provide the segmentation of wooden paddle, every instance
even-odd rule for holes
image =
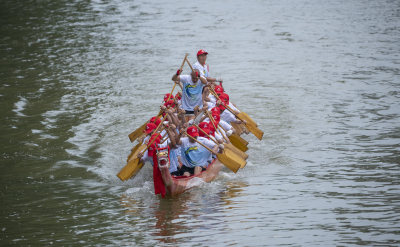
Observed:
[[[233,158],[238,161],[237,162],[241,164],[241,167],[239,168],[243,168],[246,164],[247,163],[246,160],[248,157],[248,155],[236,148],[231,144],[229,143],[225,143],[223,144],[225,149],[228,149],[232,151],[232,155],[231,158]],[[211,140],[218,145],[217,141],[205,132],[205,131],[195,124],[195,126]],[[223,135],[222,132],[221,135]]]
[[[225,145],[239,156],[245,160],[247,160],[248,156],[249,155],[244,152],[248,150],[248,147],[246,146],[242,149],[246,150],[244,151],[238,148],[227,138],[223,132],[227,133],[226,132],[226,131],[220,124],[219,122],[217,126],[214,124],[216,124],[214,120],[211,117],[208,112],[207,112],[212,123],[214,127],[218,129],[220,134],[222,135],[227,142]],[[242,166],[241,168],[243,168]]]
[[[248,122],[246,121],[245,125],[249,131],[253,133],[259,140],[261,140],[264,133],[259,129],[258,130],[257,126],[250,123],[246,123]],[[235,114],[235,112],[228,106],[226,106],[227,109],[238,118],[238,119],[243,121],[244,120]],[[217,95],[212,87],[210,87],[210,90],[216,98],[216,99],[220,100],[219,96]],[[186,57],[186,62],[187,62],[193,73],[194,70],[187,58]]]
[[[241,159],[237,159],[238,156],[234,154],[231,150],[227,149],[226,150],[224,149],[222,153],[217,152],[216,155],[219,161],[235,173],[237,172],[242,165],[243,161],[245,162],[245,161]],[[209,151],[215,154],[211,149],[200,142],[195,138],[191,136],[186,132],[187,136],[195,141],[201,145]]]
[[[223,104],[228,111],[229,111],[236,116],[239,120],[243,121],[248,130],[252,133],[260,140],[262,139],[264,133],[256,126],[249,123],[236,114],[228,105],[224,104]],[[213,88],[211,87],[210,86],[210,90],[212,93],[216,98],[222,102],[219,97],[215,92]]]
[[[138,157],[139,153],[143,154],[153,143],[160,133],[157,133],[157,136],[153,138],[153,139],[149,145],[143,144],[138,147],[137,146],[136,152],[131,155],[130,156],[128,163],[123,167],[117,175],[122,181],[124,181],[130,178],[136,174],[143,166],[144,165],[140,165],[141,161]],[[150,136],[151,136],[158,131],[164,120],[168,114],[169,113],[166,113],[162,120],[155,130],[152,132]],[[140,167],[139,169],[138,166],[140,166]]]
[[[146,122],[141,126],[130,134],[128,136],[131,142],[133,142],[138,138],[143,135],[145,129],[148,122],[148,121]]]
[[[209,118],[214,128],[217,131],[221,134],[226,141],[226,143],[224,143],[224,147],[225,147],[231,150],[241,158],[245,160],[247,160],[248,156],[245,152],[236,147],[231,143],[228,142],[230,142],[223,132],[219,127],[223,128],[218,124],[218,126],[216,126],[216,124],[213,119],[212,116],[211,117],[208,111],[207,113]],[[226,132],[225,129],[224,132]],[[241,167],[242,168],[245,166]]]
[[[140,154],[142,155],[154,142],[160,134],[161,133],[157,133],[157,135],[152,139],[150,143],[139,146],[135,153],[132,155],[133,159],[132,158],[128,161],[127,165],[124,166],[117,175],[122,181],[124,181],[128,179],[137,174],[138,171],[143,167],[143,163],[139,157],[137,156]]]

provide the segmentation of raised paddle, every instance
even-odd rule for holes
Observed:
[[[235,173],[237,172],[242,165],[243,161],[240,159],[234,159],[237,157],[231,150],[227,149],[226,150],[224,149],[222,153],[217,152],[216,155],[218,160]],[[186,133],[188,137],[189,137],[201,145],[209,151],[215,154],[211,149],[200,142],[195,138]]]

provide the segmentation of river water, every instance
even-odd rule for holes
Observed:
[[[0,245],[37,246],[300,246],[400,246],[400,2],[395,0],[370,1],[364,0],[318,1],[314,0],[280,1],[143,1],[114,0],[92,1],[0,1],[0,100],[1,104],[0,195]],[[144,167],[137,177],[127,182],[120,182],[115,174],[123,167],[132,144],[127,135],[156,113],[163,95],[172,88],[171,76],[179,66],[185,53],[190,53],[189,60],[194,63],[197,49],[207,49],[211,75],[222,78],[232,101],[254,118],[265,133],[262,142],[250,135],[245,137],[250,143],[248,166],[236,174],[224,169],[216,180],[174,198],[163,199],[154,195],[150,167]]]

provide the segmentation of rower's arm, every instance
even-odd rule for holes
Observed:
[[[206,85],[208,84],[208,82],[206,78],[202,76],[199,77],[199,78],[202,83]]]
[[[174,74],[172,78],[172,81],[176,82],[177,81],[181,82],[180,81],[180,76],[176,74]]]

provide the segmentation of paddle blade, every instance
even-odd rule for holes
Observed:
[[[246,121],[247,123],[256,127],[258,126],[256,122],[246,113],[244,112],[240,112],[238,115],[239,118]]]
[[[259,129],[258,127],[246,124],[246,126],[250,132],[254,134],[259,140],[263,140],[262,139],[264,132]]]
[[[131,152],[128,157],[127,159],[127,163],[135,153],[137,153],[138,148],[141,146],[141,143],[139,143],[134,147],[132,148]]]
[[[225,150],[224,148],[223,153],[218,153],[217,156],[218,160],[235,173],[237,172],[242,165],[245,166],[245,164],[242,164],[247,162],[242,159],[238,158],[233,152],[228,149]]]
[[[117,174],[118,178],[119,178],[123,181],[127,180],[128,179],[133,176],[135,171],[137,172],[138,167],[139,165],[139,161],[141,161],[137,158],[134,159],[129,161],[127,165],[121,169],[121,171]]]
[[[144,129],[145,131],[146,125],[148,123],[144,123],[144,124],[130,134],[128,136],[131,142],[133,142],[139,137],[144,134]]]
[[[245,160],[247,160],[248,156],[248,154],[247,154],[236,147],[231,143],[227,143],[223,145],[225,146],[224,147],[231,150],[232,151],[241,158]]]
[[[233,134],[229,136],[229,138],[230,142],[237,148],[243,152],[246,152],[248,149],[247,144],[248,146],[248,142],[242,138],[238,135],[237,134]]]

